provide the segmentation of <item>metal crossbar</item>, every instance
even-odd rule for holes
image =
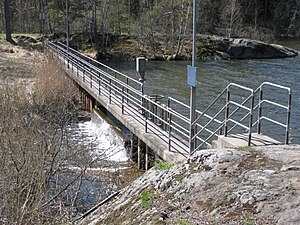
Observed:
[[[141,124],[145,127],[145,132],[153,132],[163,141],[168,145],[169,151],[175,151],[186,156],[191,155],[197,151],[211,146],[212,140],[216,139],[221,135],[227,136],[231,134],[243,133],[247,132],[248,136],[248,145],[251,145],[251,139],[254,126],[257,126],[257,133],[261,134],[262,121],[267,121],[275,125],[285,128],[285,139],[284,143],[288,144],[291,103],[291,92],[290,88],[268,82],[264,82],[256,90],[234,83],[230,83],[204,111],[196,110],[197,119],[194,121],[190,121],[189,114],[190,106],[171,97],[167,97],[167,105],[162,104],[155,97],[142,94],[142,84],[141,82],[91,58],[84,55],[73,49],[67,52],[67,47],[61,43],[48,42],[48,47],[57,54],[74,80],[80,82],[88,92],[95,93],[99,96],[103,96],[107,98],[109,104],[117,105],[121,110],[122,114],[130,115],[136,119],[136,122]],[[265,98],[264,93],[267,86],[281,90],[287,91],[288,95],[287,105]],[[269,117],[269,115],[263,115],[263,109],[265,105],[271,105],[286,110],[286,119],[285,123]],[[190,125],[195,127],[195,135],[190,137]],[[195,143],[194,149],[190,149],[190,141]],[[244,98],[245,93],[249,93]]]

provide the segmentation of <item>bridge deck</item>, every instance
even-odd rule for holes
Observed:
[[[226,137],[223,136],[225,135],[220,135],[218,139],[218,140],[213,141],[213,147],[218,148],[236,148],[243,147],[248,145],[248,134],[243,133],[245,134],[231,134]],[[262,146],[273,145],[277,145],[281,144],[280,142],[265,135],[256,133],[252,133],[252,137],[250,146]]]

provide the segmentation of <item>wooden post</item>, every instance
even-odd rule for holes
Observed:
[[[133,140],[133,136],[132,134],[131,141],[130,140],[131,144],[129,154],[130,158],[133,159],[133,152],[134,144]]]
[[[146,145],[146,149],[145,158],[145,170],[147,171],[149,169],[148,166],[149,162],[148,161],[148,155],[149,157],[148,153],[149,149],[148,145]]]
[[[82,108],[85,109],[85,94],[83,90],[82,95]]]
[[[138,139],[138,169],[141,169],[141,142],[139,138]]]
[[[85,99],[86,103],[85,108],[87,111],[89,108],[89,100],[87,94],[85,96],[86,101]]]

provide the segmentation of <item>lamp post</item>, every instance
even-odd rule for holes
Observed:
[[[188,85],[191,86],[190,95],[190,124],[189,151],[189,156],[192,156],[191,155],[195,149],[195,141],[194,137],[195,133],[195,127],[194,122],[196,118],[196,106],[195,108],[196,102],[196,86],[197,82],[196,77],[196,5],[196,0],[193,0],[193,35],[192,56],[192,65],[188,67]]]
[[[66,37],[67,53],[67,67],[69,70],[69,0],[66,0]]]
[[[43,49],[44,51],[44,47],[45,33],[45,24],[46,16],[44,7],[44,3],[42,0],[40,3],[40,11],[39,18],[41,27],[41,31],[40,32],[42,36],[42,39]]]

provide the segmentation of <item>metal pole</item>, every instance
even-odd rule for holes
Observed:
[[[41,29],[42,37],[43,51],[44,49],[44,44],[45,28],[45,17],[44,4],[42,0],[41,3],[41,13],[40,18],[41,16],[40,20],[41,18]]]
[[[66,37],[67,53],[67,68],[69,68],[69,0],[66,0]]]
[[[193,125],[194,122],[196,118],[196,106],[195,108],[196,102],[196,87],[192,86],[191,85],[190,98],[190,147],[189,157],[192,154],[195,148],[195,143],[194,139],[195,131],[195,125]],[[195,67],[196,63],[196,5],[196,0],[193,0],[193,38],[192,57],[192,66]]]

